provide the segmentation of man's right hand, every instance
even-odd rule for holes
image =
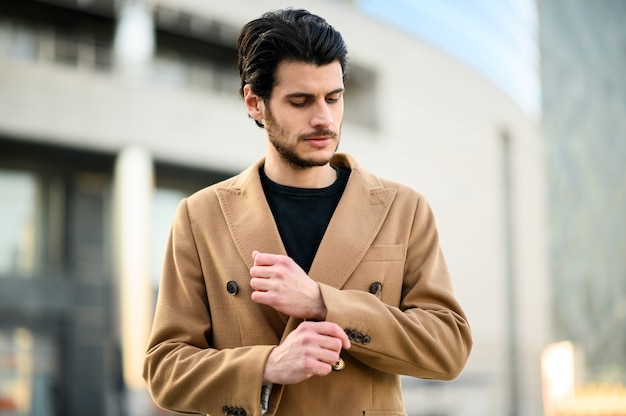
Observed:
[[[263,384],[295,384],[314,376],[323,376],[329,374],[332,370],[332,365],[337,362],[342,348],[346,349],[350,348],[350,340],[340,326],[331,322],[315,322],[305,321],[289,334],[282,344],[276,347],[269,355],[263,375]]]

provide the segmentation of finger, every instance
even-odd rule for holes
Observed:
[[[250,285],[253,290],[265,292],[271,290],[272,286],[270,279],[259,277],[252,277],[250,280]]]
[[[250,280],[250,287],[255,291],[265,291],[268,289],[263,286],[263,280],[267,280],[265,279],[258,278],[253,276]]]
[[[342,343],[342,347],[345,349],[349,349],[351,346],[351,342],[348,336],[345,332],[344,330],[339,327],[338,328],[339,333],[338,336]]]
[[[266,295],[267,293],[268,292],[257,290],[256,290],[251,293],[251,300],[256,303],[271,306],[268,299]]]
[[[275,309],[280,312],[287,313],[284,302],[282,302],[280,297],[270,289],[266,290],[255,290],[251,293],[250,297],[253,302],[269,306]]]
[[[254,264],[260,266],[270,266],[281,265],[287,267],[291,267],[296,263],[289,257],[281,254],[263,253],[258,252],[254,258]]]
[[[345,332],[340,326],[335,323],[331,322],[317,322],[307,321],[300,324],[304,330],[312,330],[319,334],[335,339],[339,340],[341,342],[341,346],[345,349],[349,349],[351,345],[349,338]]]
[[[332,364],[337,360],[342,349],[342,341],[337,338],[329,336],[324,336],[317,340],[317,344],[320,349],[320,354],[323,354],[325,359],[324,361]]]
[[[317,361],[323,363],[328,366],[332,366],[339,360],[340,356],[339,352],[332,350],[324,349],[320,349],[316,357]],[[325,371],[328,368],[324,367]],[[328,369],[332,371],[332,368]]]
[[[255,265],[250,268],[250,276],[253,278],[267,278],[271,277],[272,273],[272,270],[267,266],[263,266]]]
[[[253,277],[258,277],[267,278],[271,276],[272,269],[268,266],[274,266],[274,262],[271,261],[271,257],[272,255],[261,253],[255,250],[252,254],[253,256],[253,265],[250,269],[250,275]]]
[[[253,254],[254,264],[258,266],[262,266],[273,265],[275,262],[275,257],[277,256],[269,253],[262,253],[254,250]]]
[[[256,250],[255,249],[252,253],[252,254],[254,265],[259,266],[265,266],[274,264],[274,261],[271,259],[275,256],[269,253],[263,253]]]
[[[348,349],[350,348],[351,344],[349,337],[341,327],[335,323],[331,322],[320,322],[320,324],[324,324],[323,327],[324,333],[329,336],[333,337],[340,340],[343,348]]]
[[[316,357],[312,356],[304,362],[303,367],[307,368],[306,373],[309,373],[307,377],[314,376],[323,376],[327,375],[332,372],[332,366],[335,361],[329,360],[328,357],[323,357],[318,353]]]

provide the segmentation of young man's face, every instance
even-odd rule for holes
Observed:
[[[338,61],[322,66],[317,66],[301,62],[283,61],[277,67],[275,76],[276,82],[269,102],[261,103],[261,111],[270,144],[268,152],[275,152],[275,155],[294,168],[302,168],[326,165],[337,149],[340,137],[343,114],[343,95],[344,89],[342,68]]]

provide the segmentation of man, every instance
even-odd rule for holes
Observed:
[[[321,18],[303,10],[290,9],[269,13],[243,26],[238,43],[241,92],[249,116],[267,132],[267,150],[264,158],[237,176],[200,191],[181,202],[174,219],[167,250],[152,333],[143,373],[157,405],[178,412],[235,415],[405,415],[399,374],[446,381],[457,377],[465,364],[473,342],[465,315],[454,297],[450,278],[439,244],[434,218],[424,197],[409,188],[375,176],[361,168],[350,156],[335,153],[340,140],[347,50],[341,35]]]

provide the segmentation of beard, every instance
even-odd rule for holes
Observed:
[[[330,129],[321,128],[312,133],[298,136],[295,142],[290,143],[288,139],[288,134],[281,125],[277,123],[269,106],[266,106],[265,126],[269,140],[283,161],[294,168],[301,169],[323,166],[329,163],[331,158],[338,149],[340,133]],[[335,148],[329,156],[307,157],[301,156],[297,151],[297,146],[300,142],[316,136],[326,136],[338,139]]]

